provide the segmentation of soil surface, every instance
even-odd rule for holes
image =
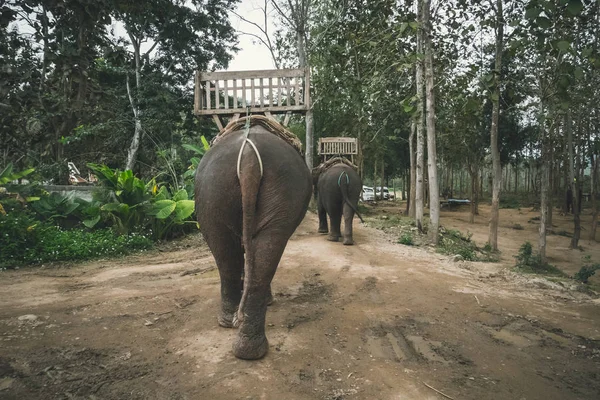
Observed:
[[[416,247],[400,245],[396,234],[371,227],[381,215],[399,214],[400,206],[376,206],[366,225],[355,222],[355,247],[330,242],[317,233],[317,217],[310,212],[289,243],[273,283],[274,302],[267,313],[269,352],[264,359],[252,362],[235,359],[230,350],[236,331],[219,327],[216,320],[219,303],[219,280],[213,257],[199,235],[193,235],[157,250],[124,258],[73,265],[56,265],[0,272],[0,399],[374,399],[405,400],[434,399],[600,399],[600,301],[594,291],[583,289],[572,281],[513,273],[514,255],[525,239],[537,244],[537,211],[501,210],[500,246],[503,258],[497,263],[455,261],[453,256],[440,254],[428,246]],[[582,250],[569,250],[569,238],[552,234],[549,238],[549,260],[570,275],[578,270],[585,255],[600,261],[600,243],[581,240]],[[473,241],[482,246],[487,239],[487,210],[483,205],[475,224],[468,224],[468,209],[442,212],[442,225],[473,234]],[[572,229],[569,216],[554,215],[555,231]]]

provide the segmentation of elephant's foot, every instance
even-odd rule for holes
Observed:
[[[343,245],[353,245],[354,243],[353,239],[350,237],[351,238],[345,237],[343,241]]]
[[[330,234],[327,238],[327,240],[334,242],[338,242],[339,240],[339,236],[337,235],[332,235]]]
[[[328,228],[319,228],[318,231],[318,233],[325,234],[329,233],[329,232]]]
[[[234,321],[234,315],[236,314],[230,314],[222,313],[217,317],[218,323],[221,327],[228,328],[233,328],[234,326],[233,319]]]
[[[250,336],[239,334],[237,339],[233,346],[234,355],[238,358],[248,360],[254,360],[259,359],[265,356],[268,350],[269,345],[266,336],[263,335],[259,336]]]

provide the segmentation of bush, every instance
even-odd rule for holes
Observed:
[[[413,236],[409,233],[404,233],[400,238],[398,242],[398,243],[409,246],[413,246],[414,244]]]
[[[99,257],[128,254],[133,251],[150,248],[153,244],[151,240],[143,235],[133,233],[128,235],[117,235],[110,229],[102,229],[91,231],[80,229],[65,230],[60,227],[37,221],[30,215],[23,213],[12,213],[5,216],[0,216],[0,246],[2,250],[2,257],[0,261],[0,267],[12,267],[25,264],[34,264],[53,261],[66,261],[85,260]]]
[[[512,227],[512,229],[517,230],[523,230],[524,228],[523,226],[518,223],[515,223]]]
[[[580,270],[574,275],[574,279],[580,282],[584,283],[588,283],[589,278],[596,274],[595,273],[595,272],[600,269],[600,264],[595,264],[591,265],[586,265],[582,266]]]
[[[478,249],[476,245],[471,240],[471,235],[464,236],[460,231],[454,230],[449,230],[442,233],[439,243],[438,249],[442,254],[459,255],[465,260],[470,261],[477,261],[478,259],[476,252]]]
[[[567,276],[561,270],[551,264],[542,262],[541,256],[533,251],[533,248],[530,242],[525,242],[520,248],[518,253],[515,257],[517,260],[515,267],[522,272],[530,273],[554,275],[559,276]]]

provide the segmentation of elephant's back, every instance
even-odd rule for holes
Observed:
[[[205,154],[198,166],[195,183],[197,215],[201,225],[203,219],[212,220],[217,215],[235,230],[241,232],[242,208],[241,186],[237,174],[237,166],[239,154],[244,138],[244,130],[232,132],[223,138]],[[301,155],[287,142],[260,126],[252,126],[248,137],[256,147],[262,163],[263,175],[260,179],[260,188],[257,208],[261,209],[266,202],[280,202],[284,204],[292,197],[309,199],[311,191],[311,175]],[[245,176],[250,170],[260,176],[260,164],[252,146],[247,144],[240,160],[240,169]]]
[[[325,184],[328,182],[333,182],[337,185],[343,182],[340,180],[344,179],[348,185],[348,194],[351,200],[356,199],[357,202],[362,188],[362,182],[358,174],[355,169],[343,163],[339,163],[332,166],[323,172],[321,181]]]

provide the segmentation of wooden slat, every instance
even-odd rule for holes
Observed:
[[[268,78],[270,77],[274,78],[279,77],[305,77],[305,69],[279,69],[277,70],[267,70],[245,71],[228,71],[206,72],[202,74],[204,80],[214,80],[235,79],[233,78],[242,79]]]
[[[282,105],[282,80],[279,76],[277,79],[278,83],[277,87],[278,89],[278,100],[277,105],[280,106]]]
[[[237,88],[237,79],[234,79],[233,82],[233,101],[232,108],[236,109],[237,108],[238,108]]]
[[[242,79],[242,98],[243,108],[246,108],[248,104],[247,103],[247,99],[246,95],[247,95],[246,78]]]
[[[219,80],[215,80],[215,105],[214,109],[220,109],[220,97],[219,84]]]
[[[295,78],[295,99],[295,103],[296,105],[300,104],[300,84],[299,86],[300,81],[299,78]]]
[[[224,101],[225,109],[229,109],[229,103],[228,86],[228,79],[224,80]]]
[[[260,78],[260,88],[259,86],[260,94],[260,106],[263,107],[264,107],[264,79],[262,78]]]
[[[254,79],[255,78],[251,79],[251,106],[254,107],[255,105],[255,83]]]
[[[273,88],[272,79],[274,78],[269,78],[268,80],[269,84],[268,97],[269,101],[268,102],[269,107],[272,107],[273,105]]]
[[[215,123],[216,123],[218,127],[220,132],[223,131],[223,126],[218,115],[213,115],[213,119]]]
[[[286,128],[288,126],[291,116],[291,112],[287,112],[284,118],[283,124]]]
[[[206,95],[206,110],[210,110],[211,108],[211,90],[210,92],[211,86],[210,81],[206,81],[205,91]]]

